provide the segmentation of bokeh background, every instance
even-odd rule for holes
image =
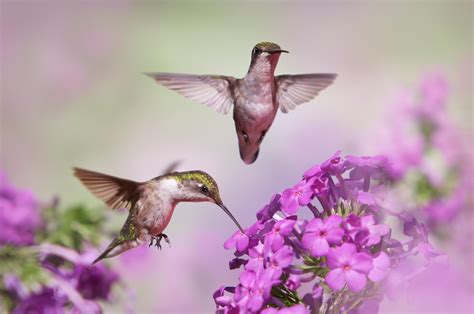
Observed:
[[[386,108],[400,88],[415,87],[422,73],[437,71],[443,72],[450,86],[449,112],[456,123],[468,135],[473,135],[472,116],[472,1],[427,1],[201,2],[112,1],[95,3],[83,1],[1,1],[1,148],[1,166],[16,185],[30,188],[45,202],[57,195],[64,205],[82,203],[107,211],[105,207],[82,187],[72,175],[71,167],[78,166],[136,180],[145,180],[158,175],[171,161],[182,160],[180,170],[204,169],[218,180],[224,201],[241,223],[246,226],[254,222],[255,212],[277,192],[296,182],[305,169],[326,159],[340,148],[344,154],[371,154],[377,149],[366,144],[382,131]],[[214,308],[211,293],[221,285],[235,282],[238,273],[227,271],[231,253],[223,249],[222,244],[234,231],[234,226],[219,208],[210,204],[183,204],[178,207],[166,232],[171,237],[172,249],[166,247],[160,252],[144,248],[111,261],[121,272],[137,312],[211,312]],[[280,112],[263,144],[259,158],[255,164],[247,167],[240,159],[231,115],[224,116],[158,86],[142,73],[152,71],[234,75],[239,78],[247,72],[252,46],[260,41],[274,41],[291,52],[281,57],[276,74],[334,72],[339,74],[335,83],[314,100],[285,115]],[[108,231],[118,230],[126,216],[118,212],[109,212]]]

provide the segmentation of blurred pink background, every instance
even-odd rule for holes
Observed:
[[[450,85],[450,113],[458,125],[472,136],[472,1],[406,1],[272,2],[178,2],[104,1],[96,4],[84,1],[1,1],[1,166],[16,185],[31,188],[45,202],[57,194],[65,205],[82,203],[108,210],[73,178],[71,167],[78,166],[136,180],[144,180],[157,176],[171,161],[182,160],[180,170],[203,169],[218,181],[223,199],[243,226],[254,223],[256,213],[271,197],[296,181],[305,169],[324,160],[341,148],[344,154],[371,154],[366,145],[384,128],[385,110],[401,87],[415,88],[421,75],[432,70],[444,72]],[[208,204],[183,204],[178,207],[166,232],[170,236],[172,248],[164,246],[162,251],[141,249],[110,261],[122,270],[126,285],[134,291],[135,312],[211,312],[214,308],[212,293],[221,285],[235,283],[237,272],[227,271],[231,253],[224,250],[222,244],[234,231],[234,225],[218,207]],[[280,59],[277,74],[287,73],[334,72],[339,74],[336,82],[313,101],[286,115],[279,113],[262,146],[259,158],[255,164],[247,166],[240,160],[231,115],[223,116],[156,85],[141,73],[153,71],[232,75],[240,77],[247,72],[252,46],[260,41],[274,41],[291,52]],[[117,230],[125,219],[124,213],[110,212],[110,230]]]

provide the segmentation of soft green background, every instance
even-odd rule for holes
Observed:
[[[468,1],[409,1],[217,2],[166,2],[114,1],[97,3],[76,1],[1,1],[1,167],[16,185],[33,189],[43,201],[57,194],[64,204],[85,203],[106,211],[71,175],[71,166],[79,166],[137,180],[144,180],[156,176],[173,160],[182,160],[181,169],[204,169],[219,182],[223,200],[244,226],[254,223],[255,213],[273,194],[296,182],[306,168],[325,159],[341,148],[344,154],[373,153],[360,149],[378,133],[385,107],[401,87],[414,88],[423,73],[435,70],[446,73],[451,89],[451,112],[459,125],[472,135],[472,3]],[[274,41],[292,53],[281,57],[276,73],[337,72],[339,76],[336,82],[313,101],[286,115],[279,114],[263,144],[259,158],[254,165],[247,166],[240,160],[231,116],[223,116],[156,85],[140,73],[154,71],[220,74],[242,76],[246,73],[253,44],[265,40]],[[222,244],[234,230],[233,224],[218,207],[208,204],[183,204],[178,207],[167,231],[173,246],[160,252],[145,250],[143,257],[112,260],[122,269],[126,284],[134,290],[136,312],[211,312],[214,307],[211,293],[221,285],[236,283],[236,272],[229,272],[226,265],[232,254],[223,250]],[[118,229],[125,217],[124,213],[110,213],[110,230]]]

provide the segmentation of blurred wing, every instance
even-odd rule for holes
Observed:
[[[138,188],[140,183],[133,181],[119,178],[100,173],[78,168],[74,168],[74,175],[97,197],[106,203],[110,208],[117,209],[130,209],[134,202],[138,201],[139,193]]]
[[[312,100],[319,92],[333,83],[337,75],[335,74],[303,74],[299,75],[284,75],[276,76],[277,94],[277,100],[280,109],[283,113],[287,113],[290,110],[292,110],[301,104]]]
[[[176,171],[177,168],[181,165],[182,161],[180,160],[176,160],[167,166],[162,173],[165,174],[167,174]]]
[[[192,100],[212,108],[218,112],[225,114],[229,111],[233,104],[233,99],[231,91],[231,87],[235,82],[236,78],[228,76],[206,75],[197,75],[166,73],[147,73],[147,75],[154,79],[157,83],[170,89]]]

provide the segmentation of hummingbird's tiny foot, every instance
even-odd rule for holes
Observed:
[[[171,249],[171,243],[169,238],[166,234],[162,234],[163,238],[164,238],[166,243],[168,243],[168,244]]]
[[[156,240],[155,246],[160,250],[162,249],[161,242],[161,241],[164,237],[165,242],[167,242],[170,246],[171,247],[170,241],[168,236],[167,235],[162,233],[163,234],[160,234],[155,237],[152,238],[155,240]]]

